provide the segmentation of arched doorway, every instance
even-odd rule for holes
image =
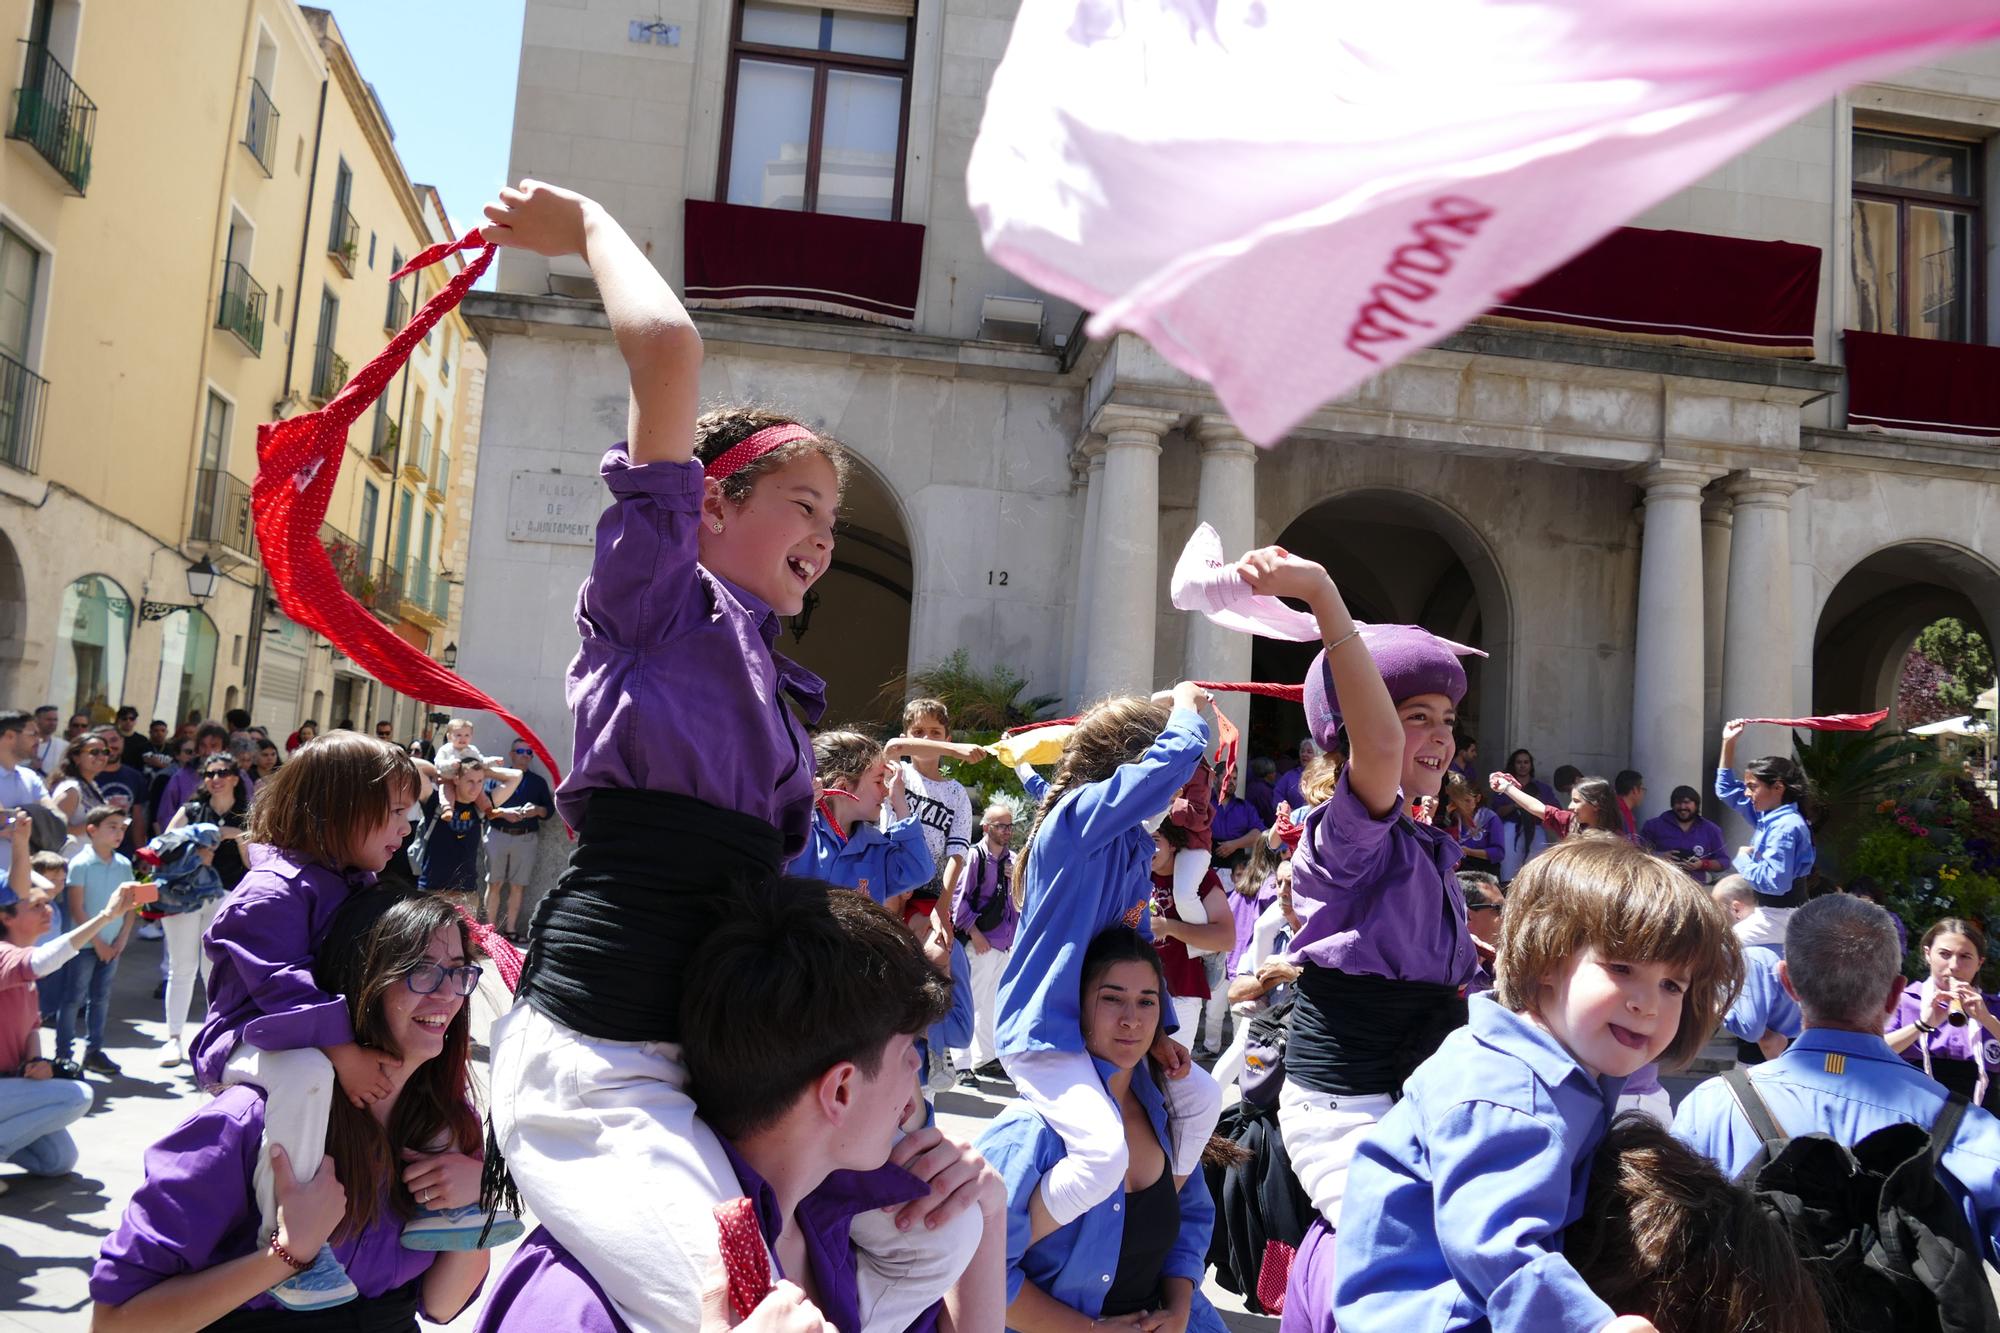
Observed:
[[[2000,570],[1979,554],[1945,542],[1911,541],[1886,547],[1862,559],[1838,581],[1821,609],[1815,632],[1812,691],[1814,712],[1850,712],[1889,708],[1896,723],[1897,685],[1905,659],[1922,629],[1945,617],[1955,617],[1985,636],[1988,646],[1995,645],[1995,630],[2000,627]]]
[[[124,699],[125,677],[133,618],[133,604],[120,585],[106,576],[91,574],[76,579],[65,590],[55,625],[56,642],[50,696],[71,712],[89,714],[94,722],[110,721]]]
[[[886,686],[900,679],[906,671],[914,573],[908,531],[895,495],[878,475],[850,453],[852,464],[841,512],[831,566],[815,585],[805,613],[791,620],[776,647],[827,682],[826,722],[871,722],[892,709],[881,697]]]
[[[21,679],[28,650],[28,622],[25,575],[14,543],[4,531],[0,531],[0,698],[25,699],[40,692]]]
[[[1277,544],[1327,567],[1354,617],[1364,622],[1418,624],[1449,639],[1486,650],[1488,658],[1466,657],[1468,692],[1459,712],[1461,729],[1480,741],[1482,762],[1504,754],[1509,738],[1511,607],[1505,583],[1485,541],[1460,514],[1427,497],[1400,490],[1362,488],[1322,501],[1294,519],[1278,537]],[[1252,754],[1291,749],[1305,733],[1301,710],[1259,700],[1252,703]],[[1319,647],[1258,638],[1252,651],[1255,679],[1291,682],[1303,680]]]
[[[212,691],[219,636],[213,621],[199,608],[181,608],[163,619],[160,673],[152,714],[175,725],[212,716]]]

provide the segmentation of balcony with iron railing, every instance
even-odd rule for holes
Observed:
[[[258,554],[249,485],[219,467],[197,469],[195,505],[189,535],[191,542],[219,545],[249,560],[255,560]]]
[[[400,442],[400,426],[388,418],[386,414],[379,414],[375,417],[368,457],[369,464],[385,475],[394,473],[396,465],[396,457]]]
[[[272,155],[275,145],[279,114],[269,94],[260,81],[253,77],[250,81],[249,104],[242,143],[252,153],[267,177],[272,175]]]
[[[227,260],[223,267],[223,281],[216,318],[216,327],[234,333],[254,355],[261,356],[267,298],[265,290],[252,279],[243,264]]]
[[[433,580],[433,611],[435,617],[441,626],[449,620],[452,583],[441,573]]]
[[[392,334],[399,332],[408,321],[410,314],[409,304],[401,282],[392,282],[389,286],[388,304],[385,314],[385,332]]]
[[[335,396],[347,383],[349,376],[348,363],[325,344],[316,346],[310,390],[310,396],[322,404]]]
[[[421,565],[413,561],[405,579],[398,611],[405,621],[427,629],[435,630],[443,627],[445,619],[435,611],[435,585],[442,584],[442,580]],[[448,602],[448,588],[445,594]]]
[[[390,561],[382,560],[372,564],[372,596],[366,603],[379,619],[392,622],[399,618],[399,610],[405,598],[405,580],[403,570]]]
[[[341,268],[346,276],[353,277],[358,251],[358,221],[350,211],[343,207],[336,213],[329,241],[329,254]]]
[[[0,353],[0,465],[31,473],[38,469],[40,440],[48,383],[25,366]]]
[[[68,71],[43,44],[23,41],[26,51],[23,76],[8,126],[7,137],[29,143],[79,195],[85,192],[91,173],[92,148],[97,107],[77,86]]]
[[[412,456],[404,460],[402,472],[404,479],[414,483],[422,484],[428,481],[433,436],[429,426],[420,424],[416,450]]]
[[[375,572],[366,552],[356,540],[328,524],[322,523],[319,536],[343,588],[364,606],[371,608],[375,605],[377,589]]]
[[[441,503],[446,499],[450,465],[449,456],[440,445],[435,454],[435,465],[426,483],[428,498],[434,503]]]

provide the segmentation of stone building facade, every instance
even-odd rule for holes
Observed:
[[[529,0],[511,172],[556,181],[599,197],[648,249],[676,289],[745,293],[713,278],[718,255],[781,209],[785,228],[820,226],[779,183],[778,163],[818,172],[821,210],[923,229],[909,317],[884,323],[721,301],[695,311],[707,346],[703,399],[779,405],[849,444],[861,465],[819,604],[785,649],[832,681],[832,720],[881,716],[901,674],[962,649],[1072,703],[1182,678],[1299,680],[1311,650],[1228,635],[1168,606],[1165,574],[1197,522],[1213,523],[1231,550],[1277,541],[1328,563],[1360,617],[1421,623],[1485,649],[1463,715],[1489,761],[1524,745],[1542,765],[1647,772],[1654,814],[1676,783],[1706,784],[1721,718],[1890,705],[1898,667],[1918,629],[1944,613],[2000,629],[2000,373],[1984,379],[1994,430],[1963,410],[1919,429],[1852,423],[1845,329],[1873,330],[1985,360],[1994,231],[1980,161],[2000,123],[2000,49],[1979,50],[1831,102],[1634,222],[1637,227],[1815,247],[1820,257],[1807,354],[1783,358],[1712,342],[1479,322],[1319,411],[1273,450],[1251,447],[1200,385],[1132,336],[1085,340],[1075,311],[987,262],[965,202],[963,174],[989,78],[1005,47],[1014,0],[852,0],[806,11],[752,0],[665,0],[660,24],[640,25],[608,0]],[[571,614],[602,492],[595,464],[624,428],[624,370],[580,269],[508,253],[497,290],[467,302],[491,358],[466,590],[463,667],[568,752],[562,676],[574,648]],[[1970,182],[1961,199],[1904,202],[1949,212],[1956,249],[1923,248],[1925,232],[1897,232],[1897,254],[1922,261],[1923,290],[1883,296],[1883,246],[1861,219],[1886,144],[1919,157],[1930,143]],[[861,114],[824,89],[868,73],[902,81],[904,122],[874,160],[828,137]],[[842,69],[841,33],[890,15],[905,24],[902,62]],[[815,70],[802,143],[786,139],[783,81],[764,66]],[[1238,705],[1260,747],[1282,746],[1304,731],[1296,710]],[[886,154],[895,191],[854,183]],[[735,203],[733,236],[712,235],[714,204]],[[770,149],[761,179],[745,180],[745,153]],[[1775,750],[1785,737],[1767,731],[1746,745]]]

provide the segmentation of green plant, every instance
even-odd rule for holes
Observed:
[[[949,707],[955,727],[962,731],[995,733],[1042,718],[1060,698],[1055,695],[1034,696],[1024,701],[1019,697],[1029,682],[1003,663],[982,672],[971,664],[968,650],[960,648],[944,659],[911,673],[899,694],[905,697],[936,697]]]
[[[1996,863],[1995,837],[2000,818],[1983,799],[1973,802],[1948,787],[1936,795],[1905,801],[1883,799],[1860,820],[1845,867],[1848,882],[1861,875],[1873,880],[1881,902],[1900,917],[1915,937],[1940,917],[1960,916],[1988,928],[2000,915],[2000,863]],[[1913,952],[1906,960],[1910,975],[1923,976],[1923,961]]]
[[[1862,833],[1866,814],[1884,800],[1893,797],[1917,799],[1938,791],[1955,772],[1928,741],[1899,731],[1799,733],[1793,749],[1808,781],[1815,838],[1820,850],[1823,870],[1851,870],[1847,858]]]

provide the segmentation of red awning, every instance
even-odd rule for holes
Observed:
[[[826,313],[907,329],[914,327],[925,228],[912,224],[689,200],[685,208],[685,301],[691,309],[774,308]]]
[[[1676,231],[1626,227],[1514,294],[1483,318],[1492,322],[1565,331],[1585,330],[1650,341],[1744,353],[1808,358],[1813,354],[1820,251],[1813,246]]]
[[[1876,427],[1894,431],[2000,437],[2000,349],[1987,346],[1847,330],[1843,334],[1849,391],[1848,421],[1851,426]]]

